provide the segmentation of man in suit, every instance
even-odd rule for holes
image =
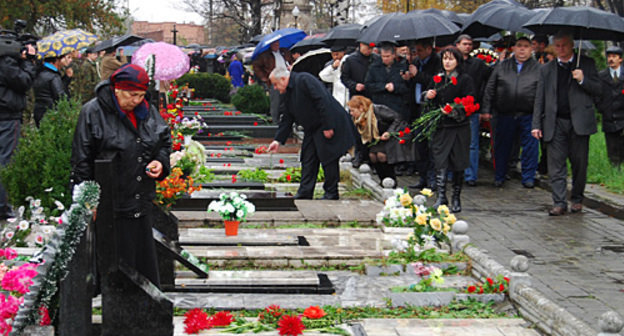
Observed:
[[[599,75],[602,87],[602,94],[598,101],[598,109],[602,116],[602,124],[605,137],[607,152],[610,162],[614,165],[621,165],[624,161],[624,94],[622,94],[624,87],[624,75],[622,65],[621,67],[623,50],[615,45],[606,49],[608,68],[600,72]]]
[[[280,96],[278,92],[272,88],[269,79],[269,75],[276,67],[280,67],[287,69],[294,60],[290,52],[285,48],[280,48],[280,44],[279,40],[274,42],[270,45],[269,49],[260,54],[252,63],[254,73],[257,78],[269,88],[270,106],[270,112],[273,124],[277,124],[280,116],[279,114]]]
[[[534,106],[531,134],[538,139],[543,138],[547,145],[548,159],[548,169],[552,190],[553,207],[549,211],[549,215],[554,216],[564,215],[567,210],[567,172],[566,159],[570,160],[572,172],[571,212],[581,212],[587,171],[589,144],[589,136],[597,131],[596,119],[594,114],[593,97],[600,95],[601,87],[594,61],[590,58],[583,56],[578,61],[573,49],[573,35],[562,30],[554,36],[554,47],[558,56],[557,60],[548,63],[541,68]]]
[[[304,128],[304,137],[301,149],[302,179],[295,199],[312,199],[320,163],[323,167],[325,176],[323,187],[325,192],[322,199],[336,200],[340,197],[338,193],[339,171],[338,159],[354,144],[354,126],[349,116],[343,107],[331,95],[317,78],[308,73],[291,73],[287,70],[282,68],[274,68],[269,77],[273,86],[281,95],[283,102],[280,106],[282,116],[274,140],[269,146],[268,151],[277,152],[280,145],[285,143],[292,130],[293,122]]]

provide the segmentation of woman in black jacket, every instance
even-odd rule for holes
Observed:
[[[72,168],[70,183],[74,185],[86,180],[94,180],[94,161],[102,152],[118,152],[115,194],[115,221],[120,257],[130,266],[135,268],[159,287],[159,279],[155,248],[152,236],[152,226],[151,209],[155,195],[155,180],[163,180],[169,173],[170,168],[169,157],[171,145],[170,129],[154,106],[149,106],[146,92],[149,79],[144,69],[135,65],[128,64],[120,68],[107,80],[100,83],[96,88],[96,97],[85,104],[81,110],[73,141],[71,162]]]
[[[34,81],[33,87],[35,96],[34,117],[37,127],[39,127],[42,118],[47,110],[52,108],[61,97],[68,95],[68,91],[60,73],[60,69],[62,65],[62,60],[64,56],[59,57],[45,58],[43,64]]]
[[[451,112],[443,115],[436,130],[433,135],[430,143],[436,176],[437,198],[434,207],[448,203],[446,196],[446,180],[448,171],[453,171],[453,190],[451,212],[461,212],[460,195],[463,183],[464,169],[469,166],[470,131],[470,125],[462,105],[455,103],[456,98],[463,98],[467,96],[474,96],[472,79],[462,71],[463,58],[460,52],[454,47],[448,47],[440,52],[443,72],[433,77],[429,86],[429,90],[424,93],[427,101],[426,110],[441,109],[440,114],[447,104],[456,105]]]
[[[415,161],[414,141],[412,141],[411,132],[407,127],[408,125],[397,112],[384,105],[373,104],[371,100],[363,96],[353,96],[348,103],[349,110],[358,131],[361,137],[362,143],[369,146],[369,158],[377,173],[381,183],[385,177],[389,177],[396,181],[396,177],[394,171],[394,164],[402,162]],[[397,136],[398,132],[402,132],[402,137]],[[395,133],[393,138],[390,133]]]

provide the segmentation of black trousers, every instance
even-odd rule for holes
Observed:
[[[589,145],[589,136],[582,136],[575,133],[572,125],[571,120],[557,118],[553,137],[551,141],[547,143],[548,158],[548,171],[552,188],[553,205],[567,208],[567,203],[566,199],[567,191],[567,174],[568,172],[566,162],[569,158],[572,171],[572,186],[571,199],[572,203],[581,203],[584,197],[584,193],[587,177],[587,172]]]
[[[300,184],[297,194],[306,198],[313,198],[315,186],[319,169],[319,165],[321,164],[314,141],[304,141],[301,151],[302,175]],[[332,198],[336,198],[340,195],[338,193],[339,171],[339,157],[334,160],[329,162],[322,163],[325,177],[323,188],[325,192],[325,196]]]
[[[608,158],[613,165],[621,165],[624,161],[624,130],[620,130],[615,132],[605,132],[605,138]]]
[[[155,245],[152,232],[152,215],[148,210],[146,215],[138,218],[116,217],[115,219],[119,258],[150,280],[155,285],[160,288],[159,273]]]

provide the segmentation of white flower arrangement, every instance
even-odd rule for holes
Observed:
[[[25,206],[20,206],[17,210],[17,217],[7,219],[7,224],[0,232],[0,247],[14,246],[19,247],[41,247],[49,240],[54,230],[54,224],[59,223],[59,218],[52,216],[46,217],[46,214],[41,204],[41,200],[29,196],[25,199],[28,203],[28,212]],[[55,213],[62,212],[65,208],[61,201],[54,200],[56,207],[49,212]]]
[[[250,202],[246,200],[246,195],[233,192],[223,193],[219,195],[219,200],[212,201],[209,205],[207,211],[210,212],[217,212],[225,220],[231,220],[244,221],[249,214],[255,212],[255,206]]]
[[[196,116],[191,118],[185,117],[176,125],[176,130],[180,133],[184,135],[190,135],[192,136],[196,134],[201,133],[202,128],[206,127],[206,125],[201,117],[202,116]]]

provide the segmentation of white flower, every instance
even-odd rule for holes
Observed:
[[[36,199],[35,201],[34,199],[34,204],[36,207],[40,207],[41,205],[41,201],[40,199]]]
[[[18,226],[20,230],[27,230],[29,227],[29,222],[25,220],[23,220],[19,222]]]
[[[49,192],[53,191],[53,187],[49,187],[51,188],[48,188],[43,191],[48,192]]]
[[[39,235],[39,236],[36,237],[35,242],[38,244],[42,244],[44,243],[44,239],[43,237]]]
[[[10,232],[6,232],[5,237],[9,240],[11,240],[13,238],[14,234],[14,232],[12,231],[8,231]]]
[[[236,218],[243,218],[243,217],[245,214],[243,210],[237,210],[236,213]]]
[[[377,224],[379,224],[383,223],[383,219],[385,216],[386,215],[382,212],[379,212],[376,216],[376,220]]]
[[[8,218],[6,219],[8,223],[14,223],[18,220],[17,219],[16,217],[11,217],[13,218]]]
[[[62,211],[66,208],[64,206],[60,201],[56,200],[54,202],[57,207],[58,210]]]
[[[52,233],[53,231],[53,226],[51,225],[42,225],[41,228],[42,233],[48,235]]]

